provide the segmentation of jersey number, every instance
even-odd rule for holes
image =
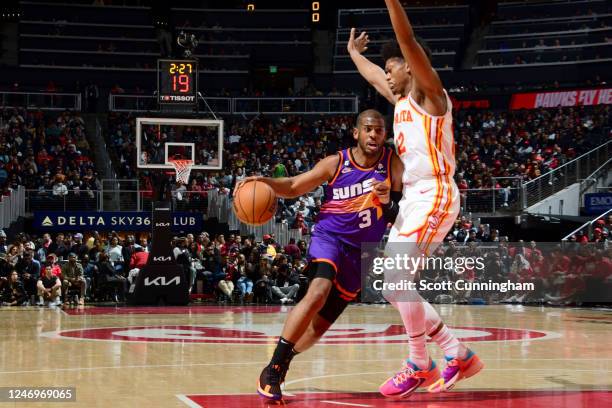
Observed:
[[[365,228],[366,228],[372,225],[371,212],[370,208],[369,210],[365,210],[358,213],[358,218],[359,216],[362,222],[358,225],[360,229]]]
[[[397,152],[399,156],[400,156],[407,151],[404,145],[404,136],[403,132],[400,132],[397,138]]]

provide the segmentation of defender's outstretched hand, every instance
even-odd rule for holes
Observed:
[[[386,80],[386,74],[382,68],[368,60],[362,53],[368,49],[369,38],[365,30],[355,39],[355,28],[351,28],[349,39],[347,43],[347,50],[351,59],[355,65],[361,76],[365,79],[383,96],[392,104],[396,104],[396,99]]]
[[[367,45],[369,42],[369,38],[366,32],[364,31],[355,39],[355,28],[351,28],[349,39],[347,45],[347,49],[349,53],[354,52],[361,54],[368,49]]]

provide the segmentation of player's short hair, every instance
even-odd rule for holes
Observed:
[[[385,62],[390,59],[396,58],[399,59],[404,60],[404,57],[401,51],[401,48],[396,40],[392,40],[387,43],[383,46],[382,51],[383,61]],[[417,42],[423,49],[430,62],[431,62],[432,58],[432,54],[431,50],[427,44],[421,37],[415,36]]]
[[[384,116],[378,111],[374,109],[368,109],[363,111],[359,114],[355,123],[355,127],[359,127],[363,119],[368,118],[372,118],[382,120],[384,124]]]

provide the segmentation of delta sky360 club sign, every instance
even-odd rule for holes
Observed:
[[[60,230],[64,231],[79,230],[85,230],[108,231],[114,230],[121,231],[151,231],[152,225],[151,212],[99,212],[91,211],[69,212],[57,212],[47,211],[45,212],[35,212],[33,226],[37,229],[44,231],[51,231]],[[174,212],[172,215],[173,223],[172,230],[199,231],[203,228],[203,220],[200,214],[180,212]]]

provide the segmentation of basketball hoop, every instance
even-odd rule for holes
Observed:
[[[176,172],[176,180],[181,183],[187,185],[189,180],[191,170],[193,165],[193,161],[188,159],[170,159],[167,164],[171,164],[174,168]]]

